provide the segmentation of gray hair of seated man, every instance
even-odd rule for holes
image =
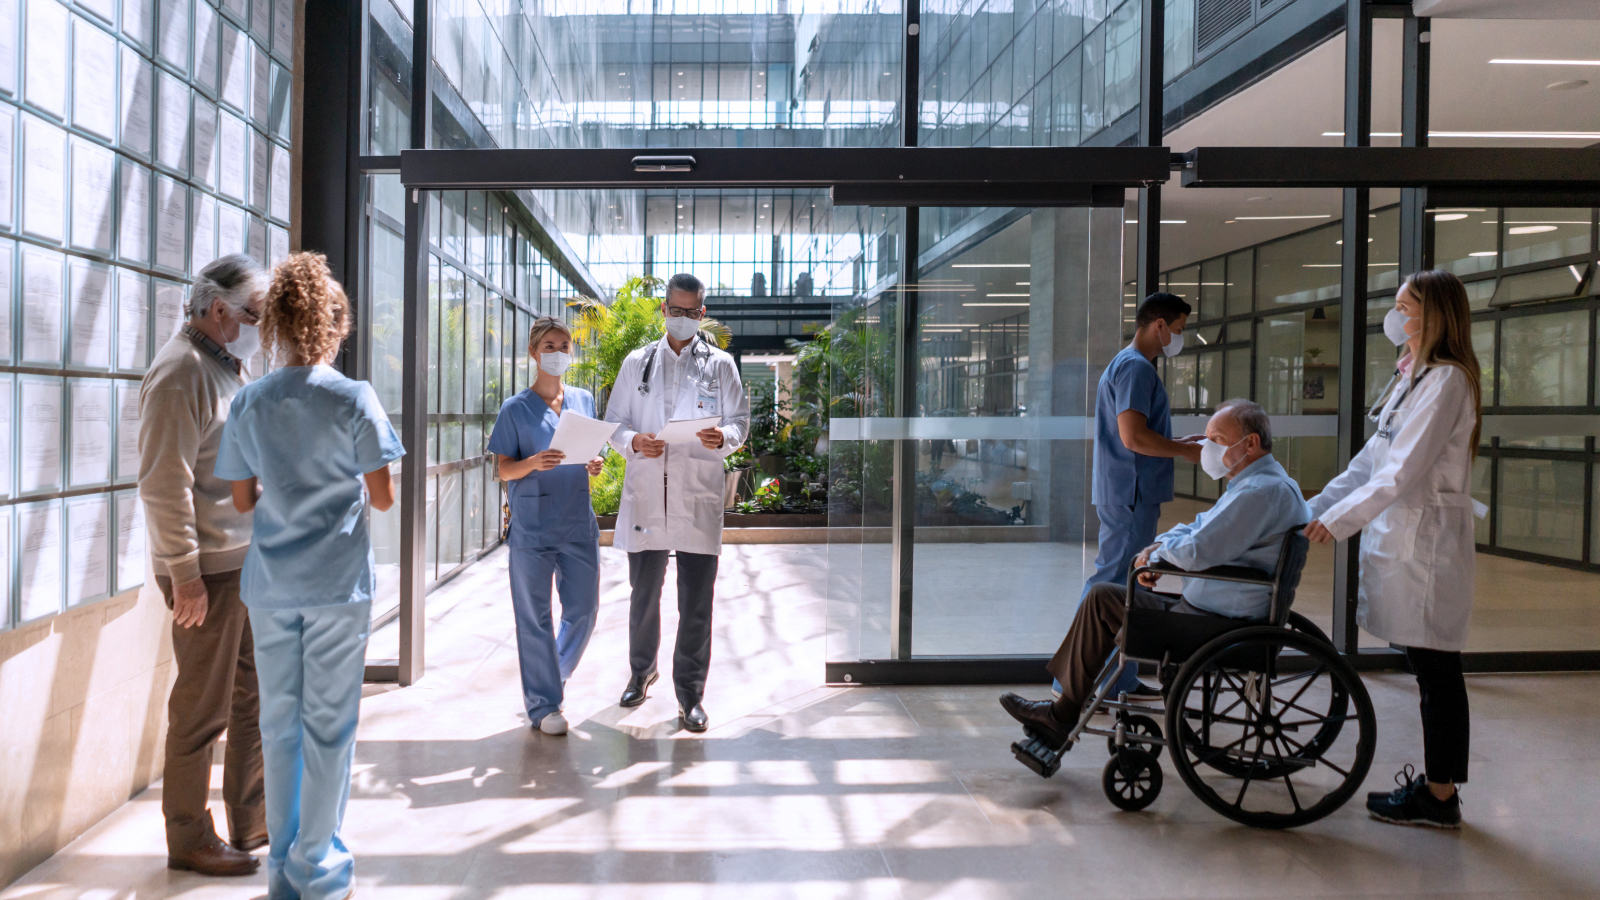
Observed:
[[[201,270],[191,291],[187,312],[190,319],[203,318],[217,300],[222,300],[231,313],[236,313],[245,308],[251,298],[268,285],[267,273],[255,259],[243,254],[233,254],[216,259]]]
[[[1216,413],[1228,412],[1241,429],[1241,437],[1254,434],[1259,437],[1261,449],[1270,452],[1273,441],[1269,416],[1260,405],[1247,399],[1238,398],[1226,401],[1217,407]]]

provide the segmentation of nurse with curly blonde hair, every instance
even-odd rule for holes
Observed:
[[[241,597],[249,609],[259,681],[269,849],[267,860],[269,900],[342,900],[353,891],[353,858],[339,836],[349,789],[375,577],[367,507],[387,511],[395,499],[388,465],[406,452],[370,385],[347,378],[329,365],[350,329],[350,304],[319,253],[295,253],[278,265],[262,309],[260,330],[266,354],[284,365],[240,390],[234,397],[215,466],[216,476],[233,482],[233,503],[240,512],[253,511],[255,539],[244,562]]]

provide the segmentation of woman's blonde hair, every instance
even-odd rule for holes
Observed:
[[[277,356],[282,364],[296,358],[305,365],[330,359],[351,329],[350,303],[341,286],[332,276],[324,255],[311,252],[293,253],[275,267],[271,284],[262,306],[260,332],[262,343],[269,357]]]
[[[528,341],[528,351],[531,355],[542,339],[551,331],[558,331],[566,335],[569,340],[575,341],[571,330],[567,323],[557,317],[545,315],[537,317],[531,325]]]
[[[1481,368],[1471,341],[1471,310],[1465,287],[1458,277],[1447,271],[1433,269],[1415,273],[1406,279],[1401,289],[1408,292],[1422,310],[1422,329],[1418,353],[1419,359],[1413,361],[1413,372],[1419,363],[1425,367],[1440,365],[1454,366],[1466,374],[1472,392],[1476,422],[1472,437],[1471,452],[1475,458],[1478,451],[1482,425],[1482,379]]]

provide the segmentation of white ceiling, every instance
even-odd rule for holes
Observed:
[[[1600,21],[1446,20],[1432,22],[1432,132],[1600,132],[1600,66],[1490,64],[1491,59],[1600,59]],[[1341,33],[1166,135],[1166,144],[1177,153],[1199,146],[1340,146],[1342,138],[1323,134],[1342,131],[1344,40]],[[1163,220],[1185,221],[1163,227],[1162,268],[1186,264],[1337,218],[1341,209],[1339,190],[1232,190],[1180,189],[1174,180],[1163,193]],[[1373,132],[1399,132],[1400,22],[1380,19],[1374,26]],[[1437,146],[1522,146],[1577,147],[1600,142],[1595,137],[1551,139],[1500,137],[1435,137],[1430,142]],[[1282,216],[1327,215],[1328,219],[1250,221],[1238,216]],[[1374,208],[1398,201],[1398,191],[1373,191]],[[1577,79],[1592,82],[1575,88],[1550,89],[1548,85]],[[1374,146],[1398,146],[1398,138],[1374,137]],[[1600,11],[1597,0],[1583,2]],[[1137,217],[1131,202],[1127,216]]]

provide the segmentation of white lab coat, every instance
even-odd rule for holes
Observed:
[[[647,347],[634,351],[624,360],[608,401],[604,420],[621,425],[610,442],[628,460],[613,545],[625,551],[672,550],[711,555],[720,554],[726,480],[722,459],[739,449],[749,432],[749,404],[733,357],[698,337],[684,352],[679,391],[676,397],[668,397],[665,375],[670,347],[663,335],[650,368],[648,393],[639,391]],[[631,449],[636,433],[657,433],[671,420],[702,418],[719,414],[726,441],[720,449],[711,450],[698,443],[669,445],[662,457],[651,459]]]
[[[1467,375],[1456,366],[1435,365],[1400,402],[1408,376],[1402,376],[1382,410],[1379,429],[1345,470],[1309,503],[1311,513],[1340,541],[1361,533],[1358,624],[1377,637],[1397,645],[1451,651],[1465,648],[1475,580],[1474,502],[1470,494],[1472,437],[1477,413]],[[1393,412],[1390,436],[1384,437],[1383,424]]]

